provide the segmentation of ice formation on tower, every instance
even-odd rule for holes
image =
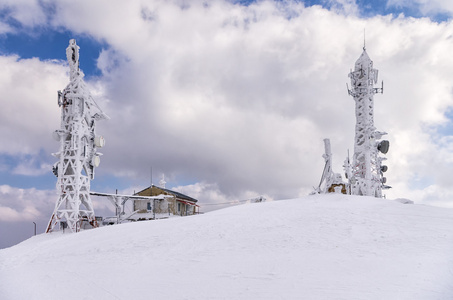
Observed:
[[[383,93],[383,85],[377,89],[374,86],[378,79],[378,70],[373,68],[373,63],[366,51],[365,47],[363,47],[363,52],[355,64],[354,70],[349,73],[351,80],[351,87],[348,91],[355,101],[355,109],[356,119],[354,149],[353,160],[351,165],[348,158],[345,162],[345,170],[348,181],[349,193],[355,195],[361,195],[378,197],[382,197],[382,189],[388,187],[384,185],[386,180],[383,174],[388,168],[382,165],[382,161],[387,159],[379,156],[379,152],[387,153],[390,143],[386,140],[379,140],[388,133],[377,131],[374,125],[374,105],[373,98],[375,93]]]
[[[67,228],[72,232],[79,231],[83,222],[89,224],[93,227],[97,227],[94,210],[90,196],[90,180],[94,179],[94,169],[99,165],[101,153],[97,153],[97,148],[104,146],[104,139],[100,136],[96,135],[95,130],[96,121],[110,119],[99,107],[92,98],[83,80],[84,75],[79,68],[79,49],[75,40],[71,38],[66,53],[70,71],[70,82],[63,91],[58,91],[58,104],[61,109],[61,128],[54,132],[54,138],[60,142],[59,152],[52,154],[59,159],[52,169],[57,178],[57,190],[58,198],[55,208],[48,225],[46,232],[52,232],[57,224]]]
[[[332,167],[332,158],[329,139],[324,139],[325,147],[325,153],[323,156],[325,160],[325,165],[319,186],[315,189],[314,193],[321,193],[340,192],[346,194],[382,197],[382,190],[390,187],[385,185],[386,179],[382,174],[387,171],[387,166],[381,164],[386,158],[379,156],[379,152],[386,154],[389,148],[389,142],[380,138],[388,133],[377,131],[374,125],[374,104],[373,100],[374,94],[383,92],[383,82],[380,88],[375,88],[373,84],[377,83],[378,75],[378,70],[373,68],[373,63],[366,51],[365,47],[363,47],[363,52],[355,64],[355,69],[348,74],[351,79],[351,89],[348,88],[348,92],[353,98],[355,102],[355,109],[356,119],[354,149],[353,160],[351,165],[349,157],[346,160],[344,166],[347,183],[343,182],[341,175],[333,172]]]
[[[324,139],[325,149],[325,154],[322,156],[325,160],[325,165],[320,182],[317,188],[315,188],[315,193],[330,193],[335,192],[342,193],[346,194],[347,190],[346,189],[346,185],[342,179],[341,174],[333,172],[332,165],[332,157],[330,141],[328,138]]]

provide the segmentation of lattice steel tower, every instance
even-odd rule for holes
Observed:
[[[380,157],[378,152],[387,153],[389,146],[389,142],[385,140],[377,141],[387,133],[376,131],[374,124],[374,104],[373,99],[374,93],[383,93],[383,85],[379,88],[375,88],[373,84],[377,83],[378,75],[378,70],[373,68],[373,61],[369,58],[364,45],[362,54],[356,62],[354,70],[349,73],[351,80],[352,89],[348,89],[349,95],[353,96],[355,103],[356,124],[355,129],[355,139],[353,161],[351,166],[348,159],[345,163],[345,168],[348,179],[350,193],[354,195],[361,195],[378,197],[382,197],[382,189],[389,187],[384,185],[386,180],[382,173],[387,170],[387,166],[383,166],[382,162],[385,158]]]
[[[99,165],[101,153],[97,153],[97,149],[105,144],[103,137],[95,135],[95,124],[97,120],[110,119],[99,107],[92,98],[83,80],[84,73],[79,69],[79,49],[75,40],[71,38],[66,54],[70,70],[70,82],[63,91],[58,91],[58,104],[61,109],[61,128],[54,132],[54,138],[60,142],[59,153],[52,154],[60,160],[53,166],[53,172],[58,178],[56,186],[58,198],[55,208],[48,225],[46,232],[52,232],[57,224],[62,224],[73,232],[79,231],[83,221],[97,227],[94,210],[90,196],[90,180],[94,179],[94,169]]]

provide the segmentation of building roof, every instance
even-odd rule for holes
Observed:
[[[152,187],[148,187],[137,193],[134,195],[140,194],[150,189],[151,188],[156,188],[161,190],[167,193],[174,195],[176,198],[192,202],[196,203],[198,200],[186,195],[179,192],[178,192],[164,188],[155,186],[155,185],[150,186]]]

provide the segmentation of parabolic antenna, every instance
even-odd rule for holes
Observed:
[[[94,142],[96,147],[101,148],[105,146],[105,139],[101,136],[96,136]]]
[[[100,157],[96,155],[94,156],[93,156],[91,164],[95,167],[98,167],[100,163]]]
[[[385,140],[381,141],[378,145],[378,149],[381,153],[386,154],[388,152],[389,148],[389,142],[388,140]]]

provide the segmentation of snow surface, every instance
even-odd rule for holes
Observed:
[[[146,221],[105,227],[73,234],[52,233],[39,235],[10,248],[0,250],[0,299],[286,299],[453,299],[453,210],[449,209],[404,203],[392,200],[330,194],[311,196],[299,199],[247,204],[195,216],[154,221]]]

